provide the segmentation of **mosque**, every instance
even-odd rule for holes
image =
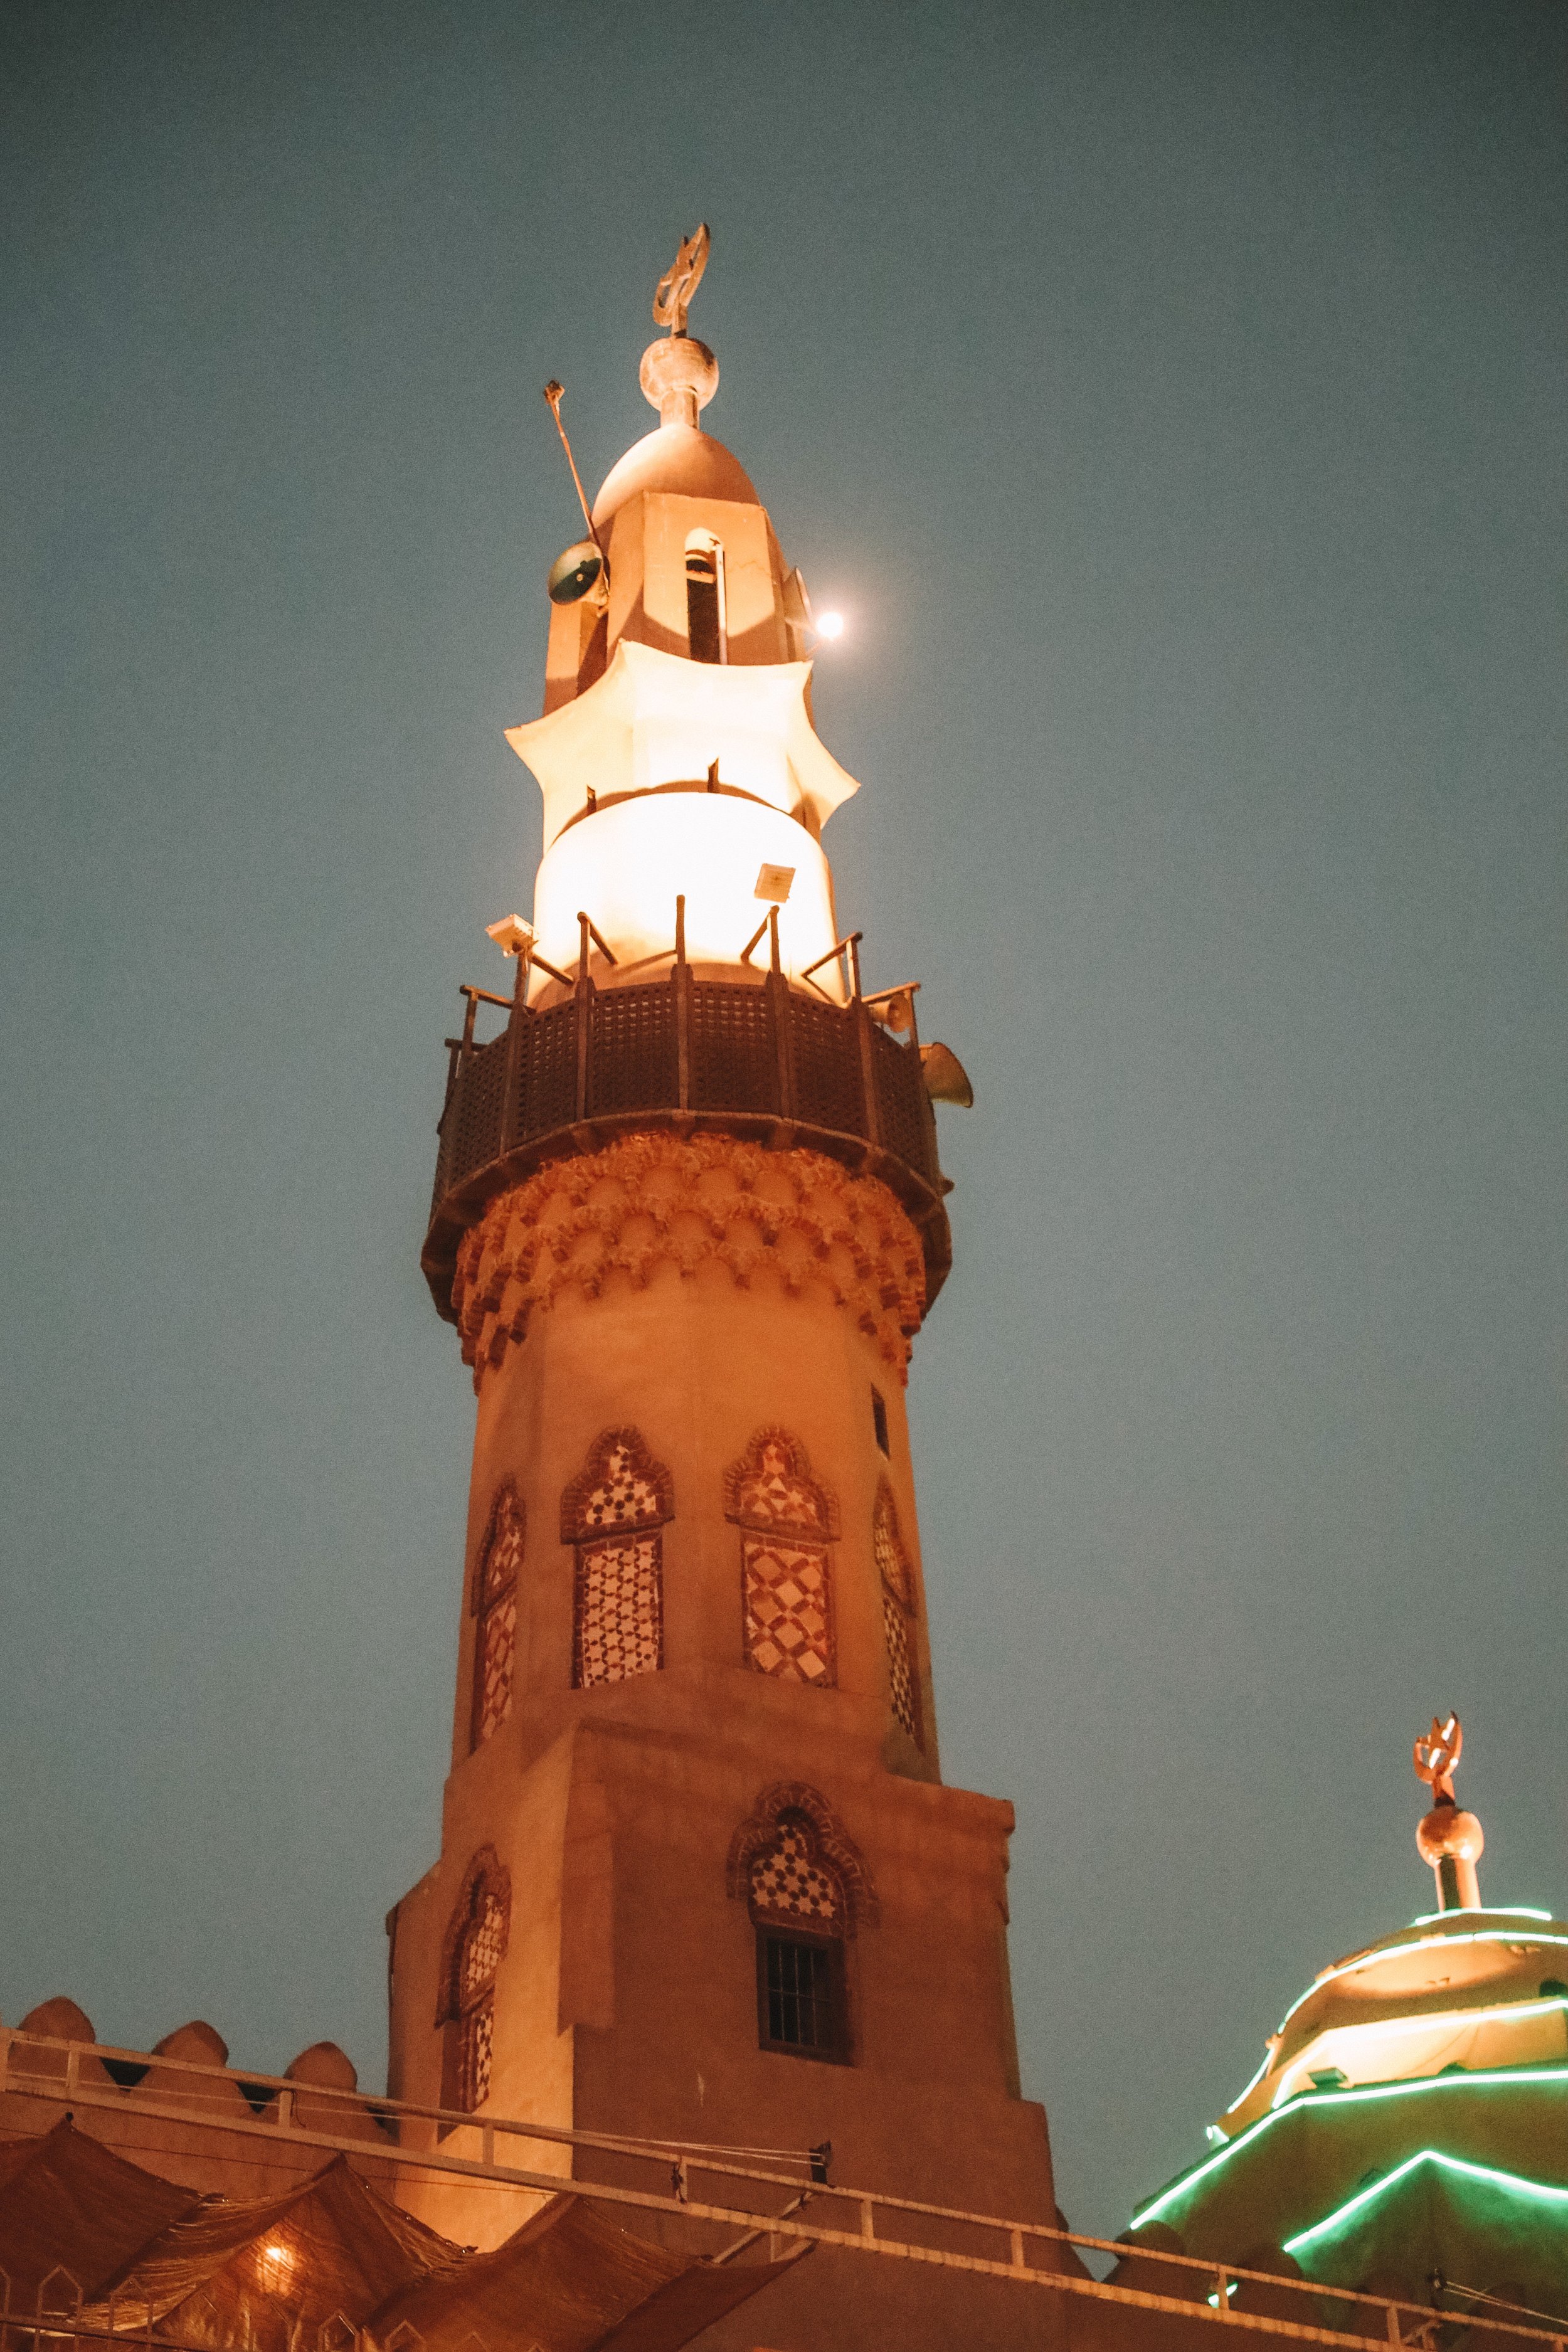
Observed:
[[[686,320],[708,247],[702,230],[661,283],[639,381],[659,423],[613,467],[551,575],[544,710],[508,737],[543,793],[543,847],[530,918],[496,908],[494,989],[469,983],[449,1056],[423,1272],[471,1372],[477,1404],[453,1725],[438,1855],[388,1915],[391,2056],[386,2095],[364,2093],[342,2052],[317,2043],[277,2078],[236,2067],[212,2026],[186,2024],[145,2053],[109,2047],[63,1996],[0,2036],[0,2336],[299,2352],[641,2352],[1057,2347],[1197,2352],[1219,2328],[1343,2345],[1568,2340],[1568,1924],[1481,1904],[1479,1825],[1454,1797],[1459,1727],[1436,1723],[1415,1757],[1435,1800],[1419,1832],[1438,1907],[1319,1974],[1193,2166],[1144,2204],[1114,2246],[1073,2233],[1057,2208],[1045,2111],[1020,2093],[1007,1969],[1007,1804],[942,1780],[905,1386],[912,1345],[952,1267],[935,1107],[970,1101],[958,1056],[921,1034],[918,979],[868,988],[861,933],[839,913],[823,830],[858,785],[815,731],[813,606],[742,465],[700,425],[720,370]]]

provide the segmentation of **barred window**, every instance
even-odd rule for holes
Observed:
[[[847,2061],[848,2044],[843,1946],[847,1912],[843,1886],[820,1848],[816,1829],[805,1812],[787,1810],[780,1814],[773,1842],[754,1857],[749,1872],[749,1906],[756,1933],[759,2040],[763,2048],[837,2063]]]
[[[575,1549],[573,1686],[585,1688],[658,1670],[663,1666],[662,1528],[673,1517],[673,1494],[668,1471],[652,1458],[636,1429],[605,1432],[563,1498],[562,1536]]]
[[[523,1507],[510,1480],[498,1492],[481,1549],[474,1581],[472,1606],[478,1620],[474,1649],[470,1720],[470,1752],[477,1749],[510,1716],[512,1705],[519,1578],[524,1552],[525,1522]]]
[[[496,1977],[507,1946],[510,1908],[510,1883],[492,1849],[486,1848],[470,1865],[447,1934],[442,1969],[443,2077],[441,2105],[470,2113],[484,2104],[489,2094],[494,2053],[494,1991]]]
[[[742,1655],[754,1671],[825,1688],[837,1682],[829,1540],[838,1533],[835,1501],[812,1477],[807,1456],[797,1440],[781,1429],[759,1431],[742,1458],[725,1474],[726,1515],[741,1528]]]
[[[890,1490],[885,1482],[879,1486],[873,1518],[873,1549],[881,1584],[883,1618],[888,1663],[889,1705],[894,1717],[918,1746],[923,1749],[923,1719],[915,1639],[915,1591],[913,1576],[900,1534],[896,1506]]]
[[[759,1937],[759,1989],[763,2042],[773,2049],[837,2060],[839,2054],[839,2015],[841,2005],[837,1984],[840,1949],[837,1946],[768,1934]]]

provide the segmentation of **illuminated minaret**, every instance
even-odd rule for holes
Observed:
[[[741,464],[697,423],[719,382],[714,356],[683,330],[700,248],[686,248],[655,315],[672,330],[644,355],[640,381],[661,422],[615,466],[593,506],[591,533],[554,565],[544,714],[508,737],[542,788],[545,824],[531,924],[508,917],[492,934],[517,959],[498,1034],[479,1043],[474,993],[453,1055],[425,1266],[439,1310],[457,1325],[478,1396],[452,1758],[439,1861],[393,1915],[392,2091],[401,2098],[596,2131],[783,2148],[833,2142],[835,2179],[1047,2223],[1054,2210],[1044,2113],[1019,2097],[1005,1954],[1007,1804],[942,1784],[904,1387],[910,1344],[950,1265],[931,1095],[967,1095],[948,1049],[919,1045],[912,984],[863,993],[858,936],[837,910],[822,828],[857,786],[814,731],[810,604]],[[827,2256],[770,2292],[769,2342],[830,2345],[873,2292],[909,2347],[953,2341],[943,2278]],[[410,2176],[405,2200],[458,2239],[492,2243],[520,2219],[510,2198]],[[1037,2300],[1005,2289],[986,2342],[1038,2341]]]

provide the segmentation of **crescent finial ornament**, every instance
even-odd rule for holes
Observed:
[[[651,311],[656,323],[668,327],[672,335],[684,334],[688,310],[707,264],[710,244],[710,231],[704,222],[692,236],[682,240],[674,263],[658,282]]]

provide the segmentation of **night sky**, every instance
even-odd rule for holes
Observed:
[[[724,375],[706,423],[741,456],[816,599],[848,621],[818,666],[818,728],[865,788],[826,835],[871,986],[920,976],[923,1021],[970,1068],[977,1107],[941,1113],[957,1267],[920,1344],[910,1391],[946,1777],[1015,1800],[1012,1953],[1026,2089],[1046,2101],[1068,2218],[1110,2233],[1201,2142],[1317,1968],[1431,1906],[1409,1743],[1435,1709],[1459,1708],[1490,1899],[1568,1910],[1564,1667],[1562,497],[1565,16],[1538,5],[763,5],[12,4],[4,21],[5,980],[0,2015],[68,1991],[108,2040],[142,2046],[196,2014],[264,2069],[329,2036],[382,2081],[385,1910],[434,1859],[449,1727],[472,1391],[416,1270],[457,984],[502,979],[482,925],[531,899],[540,797],[500,735],[541,703],[550,561],[581,529],[540,386],[555,374],[590,481],[653,422],[635,382],[656,278],[702,216],[715,250],[692,316]]]

